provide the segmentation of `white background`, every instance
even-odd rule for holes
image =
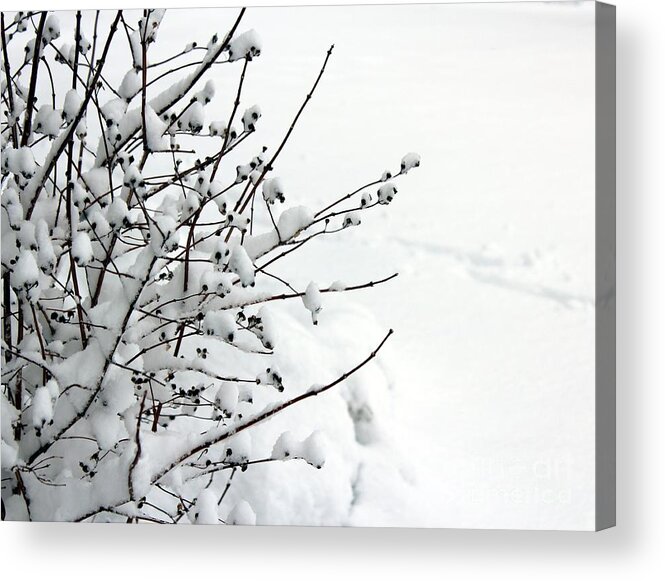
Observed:
[[[15,574],[25,568],[42,570],[51,577],[73,579],[95,576],[104,578],[118,575],[227,576],[235,571],[252,579],[265,572],[278,579],[316,576],[322,579],[345,577],[421,578],[482,578],[504,574],[518,579],[536,576],[540,579],[603,577],[612,579],[634,574],[650,578],[662,550],[659,516],[663,513],[662,423],[659,416],[665,408],[659,371],[662,350],[658,331],[663,328],[661,251],[664,247],[660,224],[664,211],[657,186],[663,154],[659,139],[664,130],[662,108],[664,100],[661,59],[665,52],[659,28],[663,11],[655,0],[618,0],[618,331],[619,497],[618,512],[619,528],[597,534],[435,530],[241,529],[114,527],[3,524],[0,528],[3,576]],[[48,8],[85,8],[94,6],[84,3],[50,2]],[[144,7],[138,2],[122,2],[123,7]],[[231,5],[231,2],[201,2],[200,5]],[[105,1],[95,6],[119,7]],[[5,8],[25,8],[13,3]]]

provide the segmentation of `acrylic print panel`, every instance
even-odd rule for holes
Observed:
[[[2,518],[42,521],[563,529],[599,529],[597,438],[597,322],[598,202],[596,160],[599,5],[583,2],[528,3],[3,13],[2,130]]]

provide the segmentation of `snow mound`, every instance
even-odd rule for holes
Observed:
[[[229,48],[229,61],[232,62],[245,58],[252,60],[260,55],[262,46],[261,40],[257,32],[253,29],[243,33],[231,41]]]

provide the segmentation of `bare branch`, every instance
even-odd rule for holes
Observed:
[[[35,93],[42,46],[42,38],[45,21],[48,13],[42,10],[36,32],[34,48],[33,52],[32,69],[26,108],[24,116],[24,125],[22,135],[21,146],[27,146],[31,133],[32,121],[32,117],[35,101]]]
[[[200,444],[192,448],[153,476],[152,483],[156,483],[169,472],[192,456],[249,428],[265,421],[284,410],[302,401],[319,395],[329,390],[344,381],[374,359],[394,331],[391,328],[378,345],[365,359],[333,381],[323,386],[316,386],[296,397],[268,408],[259,414],[241,422],[231,429],[213,437],[205,440]]]

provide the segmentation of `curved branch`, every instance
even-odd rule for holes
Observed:
[[[286,409],[302,401],[319,395],[329,390],[342,382],[362,368],[374,358],[382,348],[394,331],[391,328],[378,345],[365,359],[330,383],[322,386],[315,386],[300,395],[288,400],[269,407],[262,412],[244,421],[233,428],[206,440],[183,454],[159,472],[152,478],[151,483],[155,484],[170,471],[192,456],[243,431],[268,419]]]

